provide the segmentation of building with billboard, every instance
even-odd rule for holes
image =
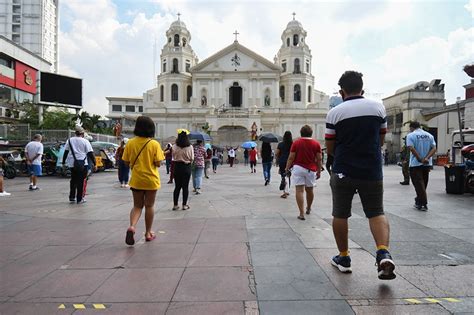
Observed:
[[[0,121],[7,122],[13,121],[18,117],[18,113],[12,111],[12,104],[17,104],[25,101],[29,101],[33,102],[39,91],[39,76],[41,71],[50,71],[51,63],[10,40],[0,35]]]
[[[307,124],[313,127],[315,139],[324,140],[325,118],[328,110],[329,96],[315,89],[315,78],[312,72],[312,57],[307,38],[307,33],[300,22],[294,19],[288,23],[281,36],[281,46],[273,61],[267,59],[239,43],[236,31],[233,43],[200,62],[191,45],[191,33],[179,18],[170,25],[165,35],[166,39],[160,55],[161,71],[157,78],[157,85],[143,94],[143,114],[152,118],[156,124],[156,138],[163,139],[175,135],[176,129],[203,130],[210,132],[214,142],[224,145],[237,145],[257,134],[264,132],[273,132],[281,135],[287,130],[292,131],[294,137],[298,137],[301,126]],[[132,118],[131,113],[127,113],[122,105],[127,98],[109,97],[109,118],[117,119]],[[130,98],[130,104],[138,101],[134,98]],[[119,108],[123,112],[119,116]]]
[[[55,72],[58,70],[58,44],[59,22],[59,7],[58,0],[1,0],[0,5],[0,34],[17,44],[23,47],[51,63],[51,67],[50,71]]]

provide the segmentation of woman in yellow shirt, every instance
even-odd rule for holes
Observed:
[[[154,214],[154,205],[157,190],[160,188],[160,177],[157,169],[164,158],[163,152],[159,143],[153,139],[155,132],[155,125],[151,118],[144,116],[137,117],[137,119],[134,131],[135,137],[129,140],[125,148],[122,159],[130,167],[132,174],[129,184],[132,191],[134,204],[130,214],[130,226],[127,231],[125,241],[127,245],[134,245],[135,241],[134,237],[135,231],[135,227],[141,215],[143,207],[145,207],[145,225],[146,229],[145,236],[146,241],[150,241],[155,240],[156,236],[152,229]]]

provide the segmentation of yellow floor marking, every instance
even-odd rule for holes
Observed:
[[[86,309],[85,305],[83,304],[73,304],[73,307],[76,309]]]
[[[408,302],[418,304],[422,302],[416,299],[404,299]]]
[[[66,308],[64,304],[62,304],[57,308],[60,309],[65,309]]]
[[[106,309],[105,305],[103,304],[93,304],[93,307],[96,309]]]
[[[431,298],[425,298],[426,301],[433,303],[440,303],[441,301],[437,299]]]
[[[165,234],[167,232],[163,231],[158,231],[159,234]]]
[[[459,299],[451,298],[442,298],[445,300],[451,302],[460,302],[460,300]]]

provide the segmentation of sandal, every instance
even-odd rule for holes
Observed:
[[[175,211],[175,210],[179,210],[179,206],[175,205],[176,206],[173,206],[172,210]]]
[[[305,220],[305,217],[303,216],[298,216],[297,218],[300,220]]]
[[[308,216],[311,212],[311,208],[307,208],[306,213]]]
[[[182,210],[186,210],[190,209],[190,206],[188,205],[183,205],[182,208]]]
[[[146,237],[145,236],[145,241],[148,242],[152,241],[156,238],[156,234],[154,232],[150,232],[150,235],[152,236]]]
[[[131,246],[135,244],[134,236],[135,232],[135,228],[131,226],[127,229],[126,235],[126,239],[125,240],[126,244]]]

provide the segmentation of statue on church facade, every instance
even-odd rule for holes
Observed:
[[[270,106],[270,99],[269,95],[265,95],[264,101],[264,105],[266,106]]]
[[[201,98],[201,105],[203,106],[207,106],[207,98],[204,94]]]
[[[251,127],[251,139],[252,141],[256,141],[257,139],[257,132],[258,128],[256,122],[253,122],[252,126]]]

